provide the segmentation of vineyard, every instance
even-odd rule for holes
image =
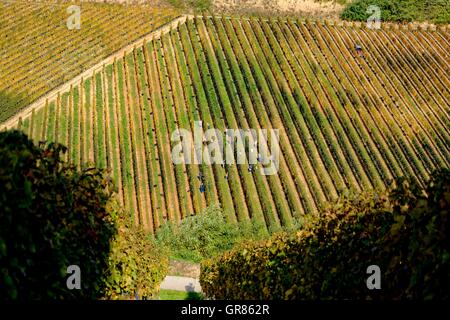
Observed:
[[[56,87],[71,79],[128,44],[172,20],[179,15],[172,9],[164,9],[147,6],[125,6],[116,4],[67,2],[46,0],[42,1],[12,0],[1,0],[0,5],[0,74],[0,101],[2,105],[0,112],[0,121],[4,121],[21,109]],[[71,14],[66,10],[74,4],[80,7],[80,29],[68,29],[67,22]]]
[[[165,220],[178,221],[213,204],[220,203],[228,220],[239,222],[251,219],[264,223],[269,233],[291,225],[304,214],[314,212],[327,201],[334,199],[345,190],[385,188],[393,178],[406,175],[423,182],[436,167],[450,167],[450,89],[449,64],[450,38],[448,32],[393,27],[375,31],[363,27],[291,20],[199,17],[188,20],[161,37],[147,41],[59,94],[36,107],[29,116],[19,119],[15,125],[36,140],[58,141],[68,146],[67,159],[80,167],[93,163],[100,167],[110,168],[124,206],[147,230],[156,230]],[[227,128],[278,128],[281,154],[278,175],[266,176],[250,172],[245,165],[230,166],[227,174],[221,165],[174,165],[171,158],[171,134],[179,127],[194,132],[195,120],[223,131]],[[31,75],[33,79],[62,77],[61,73],[52,69],[53,62],[41,69],[41,75]],[[9,86],[28,88],[16,75],[16,81]],[[24,68],[29,68],[25,60],[17,73],[25,76]],[[141,20],[125,15],[128,25]],[[201,192],[199,175],[204,177],[205,192]],[[361,56],[354,50],[357,43],[364,48]],[[34,97],[46,91],[44,82]],[[87,49],[82,51],[86,59],[92,54]],[[14,63],[14,54],[7,58],[9,64]],[[2,69],[8,62],[2,61]]]

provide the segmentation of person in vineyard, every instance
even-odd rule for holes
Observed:
[[[357,54],[361,57],[363,57],[363,51],[361,45],[356,45],[355,47]]]

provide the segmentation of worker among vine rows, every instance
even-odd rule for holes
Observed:
[[[363,51],[361,45],[358,45],[358,43],[355,47],[357,54],[361,57],[363,57]]]

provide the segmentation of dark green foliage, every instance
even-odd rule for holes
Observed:
[[[168,267],[168,260],[154,245],[143,230],[131,224],[130,215],[120,209],[115,198],[111,180],[105,172],[95,169],[85,169],[81,171],[63,162],[61,157],[67,148],[58,144],[51,144],[42,148],[36,146],[22,133],[17,131],[0,132],[0,299],[69,299],[78,298],[87,299],[132,297],[136,294],[141,297],[151,297],[155,295]],[[81,270],[81,290],[69,290],[66,285],[67,269],[71,265],[78,265]]]
[[[138,297],[142,299],[154,298],[158,293],[160,283],[168,273],[169,260],[165,251],[158,248],[141,226],[136,226],[132,223],[130,218],[126,218],[122,215],[119,215],[118,224],[118,233],[112,242],[109,263],[109,271],[106,281],[107,290],[104,296],[109,299],[121,299]]]
[[[169,0],[169,3],[176,8],[183,9],[191,10],[197,13],[202,12],[204,12],[210,10],[212,5],[212,1],[210,0]]]
[[[51,144],[43,149],[37,147],[22,133],[18,131],[0,132],[0,297],[4,299],[81,298],[98,298],[102,291],[102,275],[107,267],[110,239],[116,232],[113,218],[108,211],[108,201],[112,193],[112,184],[102,172],[92,169],[79,172],[63,163],[60,157],[67,148],[57,144]],[[79,265],[82,275],[81,290],[68,290],[66,286],[66,268],[71,265]]]
[[[201,280],[202,289],[208,296],[220,299],[448,299],[450,295],[450,257],[449,220],[450,198],[450,170],[444,169],[434,173],[425,189],[420,188],[416,183],[402,179],[386,194],[368,193],[341,199],[323,210],[320,215],[314,217],[299,231],[294,234],[278,234],[268,241],[247,243],[213,260],[202,263]],[[369,265],[377,265],[381,268],[382,290],[369,290],[366,285],[367,269]]]
[[[403,22],[420,21],[427,21],[438,24],[445,24],[450,23],[450,0],[404,0],[400,1],[396,0],[356,0],[356,1],[349,3],[342,13],[340,18],[347,20],[366,21],[372,13],[367,13],[367,8],[372,5],[378,6],[381,10],[381,20],[384,21]]]

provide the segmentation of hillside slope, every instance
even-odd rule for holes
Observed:
[[[16,125],[37,140],[59,141],[69,146],[68,158],[80,165],[91,161],[98,166],[111,168],[125,207],[132,213],[136,221],[152,231],[166,220],[177,221],[212,204],[220,203],[229,221],[260,220],[272,231],[293,224],[296,217],[315,211],[325,202],[334,199],[347,188],[358,190],[385,187],[392,178],[406,175],[414,177],[423,182],[435,168],[450,166],[450,120],[449,33],[442,31],[427,31],[392,29],[373,31],[350,26],[333,26],[300,21],[196,18],[124,56],[36,109],[31,116],[20,120]],[[223,132],[227,128],[279,129],[281,154],[278,175],[263,176],[259,171],[250,173],[247,165],[235,165],[225,168],[219,165],[174,165],[171,158],[171,135],[178,126],[193,131],[198,120]],[[362,57],[354,50],[356,43],[363,47]],[[200,173],[206,192],[201,192]]]
[[[179,15],[175,10],[136,5],[128,6],[117,4],[93,3],[86,2],[82,3],[46,0],[37,2],[24,0],[14,1],[5,0],[0,2],[0,84],[0,123],[18,111],[49,91],[67,81],[123,47],[173,19]],[[75,12],[66,10],[74,4],[80,7],[80,29],[69,29],[67,23]]]

